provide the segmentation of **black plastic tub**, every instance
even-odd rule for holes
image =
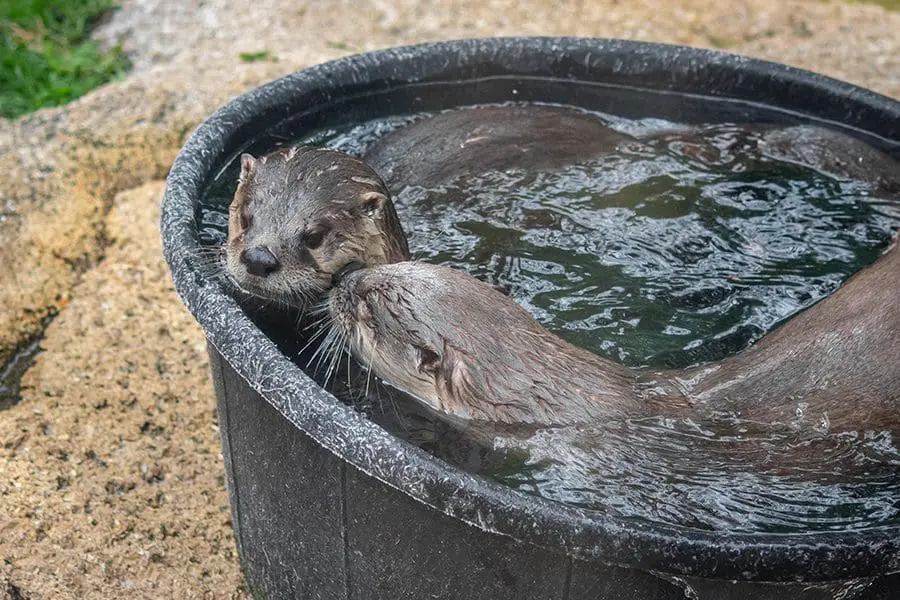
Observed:
[[[689,122],[701,113],[705,120],[796,122],[811,119],[848,131],[900,157],[900,104],[877,94],[808,72],[722,53],[662,45],[597,39],[503,38],[435,43],[381,51],[334,61],[287,76],[235,99],[203,123],[185,145],[170,171],[163,209],[162,234],[176,289],[208,336],[234,525],[242,564],[254,593],[267,598],[413,599],[424,598],[497,599],[668,598],[894,598],[900,589],[900,529],[784,535],[707,532],[626,522],[516,492],[453,468],[396,438],[333,398],[287,359],[195,260],[199,242],[195,208],[211,179],[242,150],[259,147],[261,133],[287,127],[295,133],[387,115],[505,100],[557,101],[630,117],[654,116]]]

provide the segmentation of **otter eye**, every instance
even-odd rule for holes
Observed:
[[[330,229],[324,226],[320,226],[307,231],[304,235],[303,239],[305,246],[309,249],[315,249],[321,246],[325,236]]]

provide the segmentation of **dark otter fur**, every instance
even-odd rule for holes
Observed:
[[[900,167],[892,157],[855,138],[839,132],[811,125],[802,125],[792,127],[773,129],[764,133],[760,142],[760,150],[769,157],[813,167],[822,172],[844,178],[870,182],[875,193],[900,197]]]
[[[350,262],[359,261],[373,265],[407,260],[409,256],[407,241],[386,188],[379,176],[362,161],[337,151],[321,148],[298,147],[277,151],[257,159],[248,154],[242,155],[240,180],[230,208],[228,241],[226,245],[226,269],[236,285],[251,294],[288,305],[302,308],[330,287],[332,275]]]
[[[675,375],[679,385],[709,409],[732,411],[742,417],[766,422],[791,420],[799,409],[804,411],[808,420],[824,421],[832,429],[864,429],[883,430],[900,428],[900,286],[900,251],[895,241],[894,247],[873,264],[852,276],[833,294],[795,317],[743,352],[713,364]]]
[[[596,116],[567,107],[539,105],[509,105],[468,108],[448,111],[410,124],[382,138],[366,153],[365,160],[383,176],[389,187],[395,194],[408,186],[436,187],[461,175],[516,168],[532,171],[554,169],[612,150],[619,144],[626,141],[637,142],[633,138],[608,127]]]
[[[659,414],[708,420],[725,416],[763,422],[796,422],[800,410],[814,426],[825,420],[830,430],[897,429],[900,404],[900,311],[895,308],[900,282],[900,251],[894,250],[851,278],[837,292],[784,325],[750,349],[718,363],[683,371],[632,371],[565,342],[542,327],[515,302],[465,273],[443,266],[409,262],[362,269],[347,273],[330,293],[329,312],[357,359],[391,384],[411,394],[434,409],[461,420],[540,425],[570,425],[592,421]]]
[[[650,146],[664,145],[679,154],[684,154],[707,164],[719,164],[737,154],[748,154],[810,167],[830,176],[869,183],[875,196],[900,197],[900,170],[896,160],[886,153],[860,140],[841,132],[814,125],[800,125],[780,127],[772,125],[748,124],[735,131],[731,126],[727,136],[721,136],[722,127],[715,127],[661,133],[642,140]]]

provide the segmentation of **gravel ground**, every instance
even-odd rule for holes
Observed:
[[[900,96],[900,14],[865,4],[763,0],[738,0],[729,4],[692,0],[477,1],[367,0],[303,3],[290,0],[121,0],[122,7],[95,35],[108,42],[121,41],[135,64],[127,80],[107,86],[66,107],[42,111],[15,121],[0,121],[0,166],[7,178],[0,195],[0,363],[36,329],[43,316],[58,313],[41,344],[42,351],[22,380],[21,402],[0,415],[0,599],[245,598],[231,532],[203,336],[176,298],[162,260],[156,227],[165,171],[190,128],[229,97],[284,73],[348,53],[431,39],[520,34],[596,35],[714,47],[796,65],[857,83],[894,97]],[[239,53],[266,51],[270,58],[256,62],[242,62]]]

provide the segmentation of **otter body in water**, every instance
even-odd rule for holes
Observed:
[[[768,334],[743,352],[712,364],[673,374],[679,386],[688,389],[702,405],[765,422],[788,422],[800,412],[833,430],[860,429],[884,430],[900,428],[900,249],[895,238],[892,248],[874,263],[853,275],[838,290]]]
[[[335,326],[357,360],[393,386],[407,392],[435,410],[458,419],[478,421],[562,425],[646,411],[634,395],[635,377],[625,368],[568,343],[545,330],[526,310],[500,293],[460,271],[445,266],[414,262],[403,263],[359,269],[342,274],[329,296],[328,309]]]
[[[256,159],[246,154],[230,214],[226,267],[233,280],[245,291],[284,304],[303,307],[329,288],[335,275],[351,263],[373,267],[344,274],[328,302],[338,327],[347,335],[360,362],[441,412],[468,420],[555,425],[649,414],[708,415],[730,414],[757,420],[790,420],[800,409],[810,418],[826,418],[844,428],[895,427],[900,374],[894,362],[898,352],[898,311],[892,308],[900,274],[896,249],[848,281],[836,294],[813,307],[738,355],[703,367],[673,372],[633,371],[569,344],[546,331],[511,300],[466,275],[446,268],[410,263],[406,239],[385,186],[378,174],[363,162],[339,152],[317,148],[291,148]],[[584,113],[553,107],[496,107],[447,113],[415,123],[386,137],[369,156],[384,165],[387,151],[401,158],[391,166],[394,185],[427,185],[461,173],[513,167],[547,168],[589,157],[633,138],[614,132]],[[763,140],[767,153],[830,173],[872,181],[878,189],[894,189],[893,159],[867,146],[861,162],[841,159],[860,142],[841,134],[806,126],[767,133]],[[809,155],[793,148],[789,140],[796,136],[820,150]],[[561,135],[550,134],[554,119],[560,122]],[[674,138],[690,138],[691,133],[675,133]]]
[[[685,155],[712,166],[727,162],[739,154],[747,154],[763,159],[792,163],[812,168],[831,177],[868,182],[874,196],[900,197],[900,169],[895,159],[888,154],[858,139],[841,132],[813,125],[798,125],[783,127],[766,124],[749,124],[740,127],[719,125],[681,131],[659,133],[641,140],[653,147],[664,146],[677,155]]]
[[[623,367],[570,344],[546,331],[527,311],[505,295],[465,273],[443,266],[412,261],[357,270],[343,275],[330,294],[328,309],[338,330],[345,337],[354,356],[390,384],[415,396],[437,411],[464,420],[543,425],[586,422],[606,416],[641,413],[643,406],[634,396],[635,377]]]
[[[897,411],[900,404],[900,312],[894,308],[900,283],[900,251],[894,249],[873,265],[856,274],[834,294],[792,320],[753,347],[724,361],[683,371],[633,371],[569,344],[546,330],[512,300],[466,274],[448,267],[410,262],[346,271],[330,294],[328,305],[334,324],[357,359],[390,384],[412,395],[434,409],[461,420],[540,425],[565,425],[659,414],[707,420],[725,416],[764,422],[795,421],[799,410],[816,424],[825,419],[831,430],[890,429],[898,427]]]
[[[383,176],[390,189],[396,193],[409,186],[435,187],[460,176],[513,168],[523,169],[531,172],[554,169],[610,151],[625,142],[638,143],[634,138],[610,128],[595,115],[567,107],[544,105],[506,105],[458,109],[440,113],[398,129],[378,141],[366,154],[365,160]]]

